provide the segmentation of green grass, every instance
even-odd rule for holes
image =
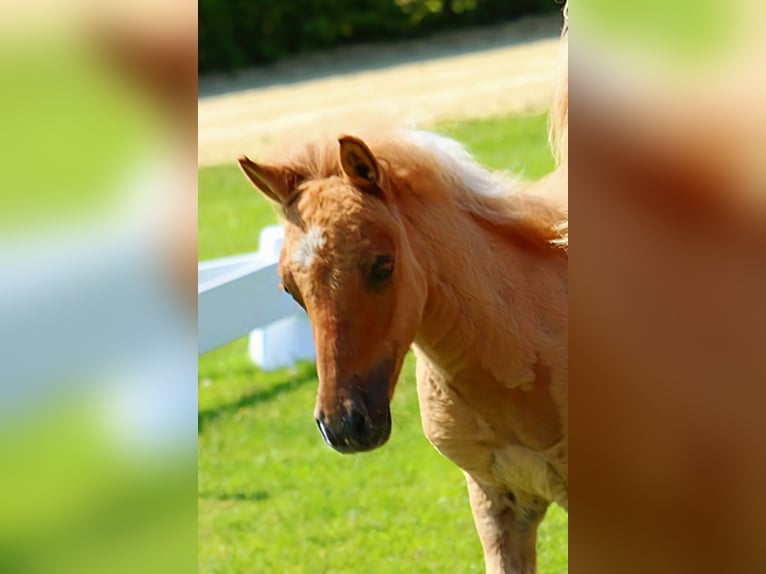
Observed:
[[[473,523],[461,470],[431,448],[421,430],[414,379],[414,360],[408,356],[392,406],[393,428],[391,439],[382,449],[356,456],[341,456],[323,444],[312,417],[317,383],[313,364],[273,373],[262,373],[250,364],[243,339],[199,358],[199,571],[205,573],[380,573],[483,572],[482,550]],[[272,210],[233,165],[200,169],[200,259],[255,250],[259,227],[276,220]],[[441,130],[466,143],[482,162],[494,168],[523,169],[528,178],[538,177],[551,169],[552,161],[546,147],[544,115],[527,118],[509,118],[440,126]],[[538,543],[540,573],[567,572],[567,514],[552,506],[541,528]]]
[[[276,213],[271,205],[246,179],[234,160],[232,164],[203,168],[199,170],[198,214],[198,256],[200,261],[245,252],[257,250],[258,234],[261,228],[277,221]]]

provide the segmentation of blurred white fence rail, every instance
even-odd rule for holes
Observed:
[[[198,269],[198,353],[202,354],[249,334],[249,354],[254,363],[264,370],[269,370],[291,366],[298,360],[315,360],[315,353],[310,324],[303,310],[287,295],[278,289],[277,263],[284,235],[282,226],[270,226],[261,231],[258,252],[201,262]]]

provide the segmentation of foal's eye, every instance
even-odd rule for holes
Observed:
[[[297,296],[287,288],[284,284],[285,283],[281,283],[280,286],[282,290],[283,291],[288,295],[292,297],[293,300],[305,310],[305,306],[301,298]]]
[[[373,265],[370,272],[370,278],[373,283],[379,284],[385,282],[392,276],[394,269],[394,261],[393,257],[387,256],[378,256]]]

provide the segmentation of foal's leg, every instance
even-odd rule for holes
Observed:
[[[545,514],[548,503],[538,498],[521,504],[514,495],[506,490],[484,484],[465,473],[467,481],[470,501],[477,530],[482,543],[487,574],[534,574],[536,570],[536,541],[537,529]]]

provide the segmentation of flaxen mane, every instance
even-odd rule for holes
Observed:
[[[562,173],[564,181],[568,181],[568,1],[563,10],[564,23],[561,38],[561,53],[558,74],[558,81],[554,94],[553,103],[550,114],[549,125],[549,141],[551,149],[557,163],[557,171]],[[560,238],[554,242],[568,252],[568,200],[564,218],[558,224],[556,228]]]
[[[558,82],[554,94],[553,103],[550,115],[549,141],[558,165],[566,165],[568,158],[568,2],[564,9],[564,24],[562,33],[561,50],[558,73]]]
[[[417,185],[419,180],[441,182],[453,201],[463,209],[492,225],[499,230],[530,242],[566,249],[566,235],[561,231],[566,228],[566,207],[556,205],[554,198],[528,191],[533,185],[505,175],[491,172],[479,165],[464,147],[456,141],[436,133],[416,130],[357,130],[353,133],[365,139],[381,164],[386,167],[394,191],[405,199],[404,194],[419,197],[427,193]],[[280,160],[297,173],[300,178],[319,179],[342,175],[338,152],[338,144],[336,138],[319,138],[291,149]]]

